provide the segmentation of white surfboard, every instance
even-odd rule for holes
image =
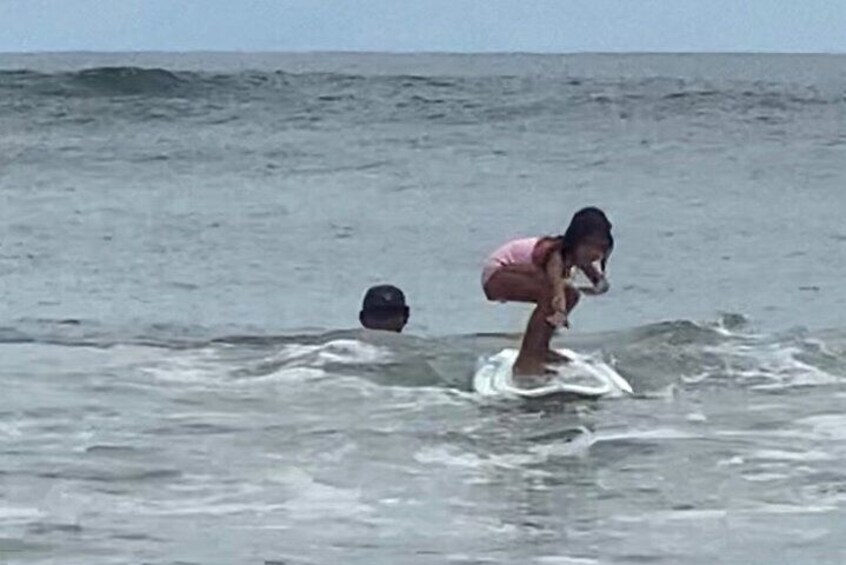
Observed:
[[[508,396],[530,398],[535,398],[558,394],[568,394],[594,398],[606,396],[617,396],[634,393],[631,385],[609,365],[585,355],[566,349],[555,350],[570,359],[568,363],[554,365],[555,373],[546,378],[528,378],[525,383],[514,379],[512,369],[518,354],[517,349],[505,349],[495,355],[480,359],[473,380],[474,390],[481,395],[490,396]]]

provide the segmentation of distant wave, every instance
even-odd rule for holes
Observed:
[[[180,71],[129,66],[91,68],[72,72],[44,73],[27,70],[0,70],[0,92],[5,96],[118,97],[176,97],[181,98],[231,96],[276,100],[280,94],[310,100],[329,106],[357,101],[366,106],[369,102],[393,103],[398,108],[440,105],[437,113],[445,115],[480,108],[487,117],[514,114],[521,116],[562,110],[573,105],[594,105],[650,103],[665,106],[679,105],[686,109],[693,105],[746,105],[777,109],[803,105],[846,104],[846,95],[840,90],[825,92],[811,87],[779,83],[745,82],[723,82],[719,84],[669,78],[598,80],[576,77],[548,77],[482,76],[470,77],[395,75],[362,76],[353,74],[246,71],[228,74]]]
[[[30,71],[0,71],[0,90],[47,96],[84,96],[177,95],[190,89],[193,79],[189,73],[177,73],[162,69],[148,69],[133,67],[100,67],[73,72],[48,74]]]
[[[174,73],[163,69],[147,69],[132,67],[104,67],[85,70],[70,74],[68,78],[76,83],[81,87],[97,92],[120,94],[158,94],[179,91],[183,85],[191,83],[191,77]]]

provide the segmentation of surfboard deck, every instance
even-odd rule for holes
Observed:
[[[480,359],[473,380],[473,387],[476,392],[485,396],[508,396],[526,398],[537,398],[555,395],[572,395],[590,398],[595,398],[634,393],[631,385],[610,366],[587,355],[581,354],[568,349],[555,350],[571,360],[569,362],[551,365],[554,373],[546,377],[531,377],[523,379],[515,379],[513,375],[513,366],[518,354],[517,349],[505,349],[494,355]]]

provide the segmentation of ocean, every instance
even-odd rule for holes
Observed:
[[[840,289],[846,243],[846,55],[682,55],[71,53],[0,55],[0,480],[0,561],[7,563],[116,564],[367,564],[846,563],[846,289]],[[477,360],[518,344],[530,307],[487,303],[478,282],[485,255],[512,237],[561,233],[575,210],[600,205],[613,221],[616,248],[609,264],[611,292],[582,302],[555,343],[602,358],[633,384],[635,396],[594,401],[489,399],[475,395],[470,384]],[[403,288],[412,310],[403,335],[370,334],[355,327],[366,287],[387,281]]]

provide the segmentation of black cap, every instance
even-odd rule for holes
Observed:
[[[403,312],[407,311],[407,307],[404,294],[400,289],[392,285],[378,285],[368,289],[364,297],[362,307],[362,312]]]

